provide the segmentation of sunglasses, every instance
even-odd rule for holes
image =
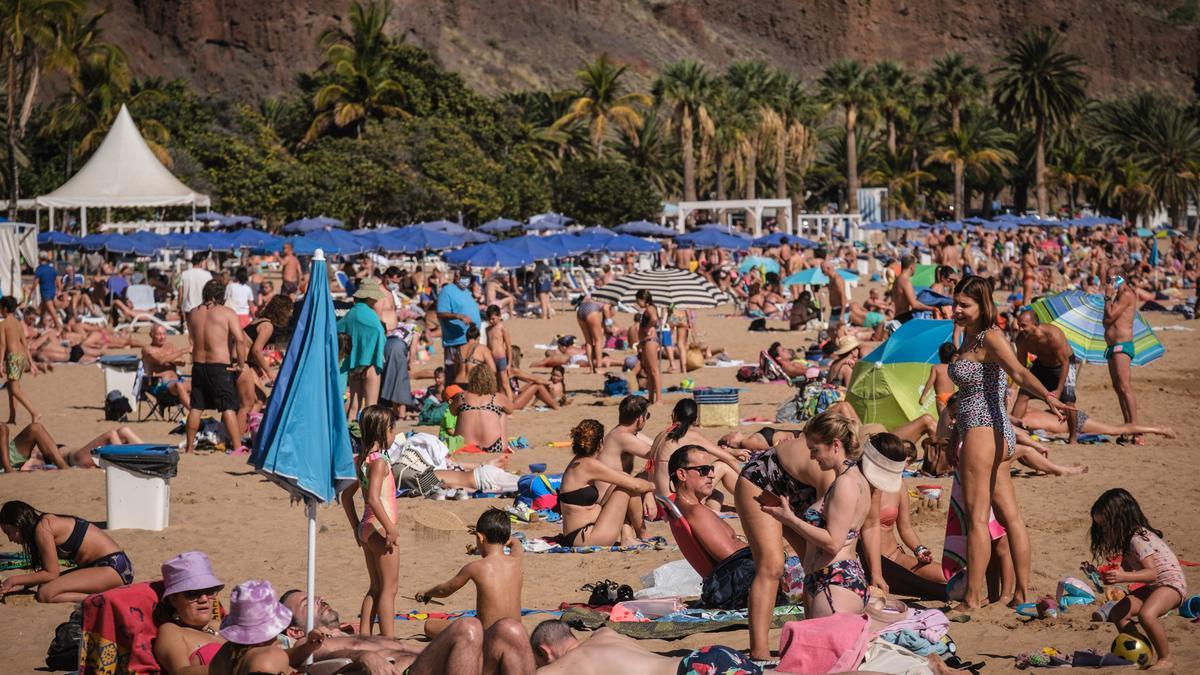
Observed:
[[[700,476],[705,477],[715,473],[715,465],[711,464],[706,465],[690,466],[681,467],[682,469],[696,471]]]
[[[188,600],[193,602],[205,597],[211,598],[216,596],[220,589],[219,587],[215,587],[211,588],[185,591],[180,593]]]

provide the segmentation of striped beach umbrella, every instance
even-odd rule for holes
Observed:
[[[689,271],[676,269],[665,269],[637,272],[619,276],[613,282],[595,290],[592,295],[596,299],[611,303],[634,304],[636,292],[642,288],[650,291],[656,305],[663,307],[672,304],[680,308],[710,308],[730,302],[728,296],[702,277]]]
[[[1063,330],[1077,358],[1090,363],[1101,364],[1107,362],[1104,353],[1107,346],[1104,336],[1103,322],[1105,299],[1101,294],[1089,294],[1078,291],[1065,291],[1055,295],[1039,299],[1032,308],[1041,323],[1054,325]],[[1143,366],[1165,354],[1165,349],[1149,325],[1145,322],[1140,313],[1135,311],[1133,330],[1134,353],[1131,365]]]

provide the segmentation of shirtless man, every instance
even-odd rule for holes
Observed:
[[[1030,355],[1037,358],[1028,369],[1050,393],[1066,403],[1076,403],[1074,391],[1063,393],[1073,367],[1071,363],[1072,349],[1063,331],[1055,325],[1040,325],[1033,310],[1025,310],[1018,315],[1015,339],[1019,360],[1022,365],[1028,363]],[[1012,415],[1016,418],[1024,417],[1030,399],[1035,397],[1032,393],[1020,388],[1012,409]],[[1070,443],[1074,444],[1077,439],[1076,415],[1067,415]]]
[[[677,269],[686,270],[690,270],[690,266],[694,259],[695,251],[689,247],[678,246],[674,252],[674,265]]]
[[[827,290],[829,298],[830,315],[829,324],[837,324],[846,321],[849,317],[843,318],[845,299],[845,282],[833,266],[831,257],[826,257],[821,264],[821,271],[828,279]]]
[[[1118,274],[1107,279],[1103,322],[1106,345],[1105,355],[1113,387],[1117,395],[1125,424],[1137,424],[1136,401],[1130,378],[1130,368],[1135,352],[1133,340],[1133,322],[1136,309],[1136,291],[1133,280],[1127,280]],[[1134,442],[1139,445],[1145,442],[1141,435],[1134,435]]]
[[[16,317],[17,299],[10,295],[0,298],[0,316],[4,317],[0,325],[0,351],[3,355],[10,411],[7,424],[16,424],[16,404],[20,403],[30,415],[34,423],[40,421],[40,415],[34,411],[20,384],[20,380],[30,365],[30,355],[26,342],[24,324]]]
[[[190,399],[191,383],[184,381],[178,370],[186,361],[189,349],[185,347],[174,347],[167,343],[167,332],[165,327],[155,324],[150,331],[151,343],[141,349],[141,357],[148,375],[166,385],[169,392],[177,398],[186,410],[190,410]]]
[[[301,276],[301,266],[299,260],[294,254],[294,246],[290,243],[284,243],[281,258],[281,274],[282,280],[280,292],[294,298],[299,289],[299,284]]]
[[[637,640],[624,636],[608,628],[598,630],[582,643],[575,638],[569,626],[560,620],[554,619],[541,622],[533,631],[530,642],[538,668],[537,673],[544,675],[606,675],[616,672],[626,675],[665,675],[738,672],[748,675],[761,675],[762,669],[737,650],[719,645],[697,649],[681,659],[654,654],[639,645]]]
[[[645,460],[651,453],[653,439],[642,433],[650,417],[649,402],[644,396],[628,395],[620,401],[618,424],[606,434],[597,457],[603,464],[631,475],[635,475],[635,458]],[[646,493],[641,501],[630,499],[627,520],[640,538],[644,535],[644,514],[655,514],[657,507],[652,493]],[[597,481],[596,487],[603,492],[609,484]]]
[[[498,306],[506,317],[514,315],[516,298],[510,293],[504,290],[503,282],[508,278],[504,272],[498,272],[486,279],[484,288],[485,306]]]
[[[932,312],[937,309],[918,301],[911,280],[916,264],[916,259],[910,255],[906,255],[900,260],[901,270],[894,283],[891,292],[893,305],[895,312],[894,319],[903,324],[914,318],[914,312]]]
[[[216,410],[220,412],[230,442],[236,446],[241,446],[241,434],[236,415],[239,408],[239,399],[235,383],[236,377],[246,363],[250,343],[239,326],[237,316],[230,308],[223,306],[225,286],[218,278],[205,284],[202,304],[187,315],[188,332],[192,337],[193,388],[191,398],[192,407],[188,415],[186,429],[186,453],[193,453],[202,410]]]
[[[390,334],[399,324],[395,297],[390,288],[392,284],[398,283],[399,275],[398,268],[390,267],[386,272],[383,280],[380,284],[382,292],[381,296],[374,305],[373,309],[379,317],[385,329],[385,334]],[[395,276],[387,274],[395,270]],[[366,278],[374,280],[371,276]]]
[[[962,269],[961,250],[957,244],[954,235],[948,233],[945,238],[942,245],[939,250],[939,258],[941,265],[947,266],[957,270]]]

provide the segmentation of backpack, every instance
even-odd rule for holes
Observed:
[[[106,396],[104,407],[106,421],[126,421],[128,414],[132,412],[132,408],[128,399],[117,390],[111,390]]]
[[[440,402],[432,397],[428,397],[422,402],[417,423],[418,426],[440,426],[449,408],[449,402]]]
[[[628,382],[622,378],[610,375],[606,377],[603,389],[605,396],[624,396],[629,394]]]
[[[78,603],[72,612],[67,622],[59,624],[55,630],[53,638],[48,648],[45,660],[46,665],[49,670],[58,672],[78,670],[79,664],[79,648],[82,637],[82,622],[83,618],[82,603]]]

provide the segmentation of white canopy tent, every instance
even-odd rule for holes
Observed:
[[[126,107],[122,105],[120,112],[102,143],[87,163],[67,182],[51,193],[37,197],[36,204],[50,208],[50,226],[53,230],[55,208],[80,208],[81,236],[87,234],[87,209],[97,207],[141,207],[186,206],[207,208],[210,204],[210,197],[197,193],[177,179],[157,158],[140,133]]]

